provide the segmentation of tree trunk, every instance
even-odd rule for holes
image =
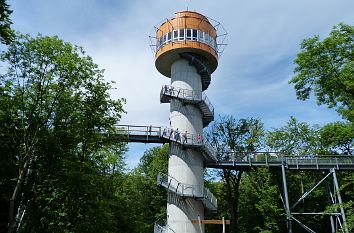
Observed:
[[[29,159],[27,159],[19,173],[19,176],[12,196],[10,200],[9,209],[9,218],[8,233],[13,233],[16,225],[14,213],[15,207],[15,203],[17,199],[19,194],[28,170],[29,164]]]
[[[230,222],[230,233],[237,233],[238,231],[238,214],[239,194],[239,186],[242,174],[243,173],[239,171],[236,175],[232,174],[230,171],[224,170],[224,177],[226,184],[227,195],[229,200],[229,209],[231,217]]]

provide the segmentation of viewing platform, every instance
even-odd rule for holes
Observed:
[[[205,127],[211,122],[214,120],[214,108],[210,101],[205,94],[201,91],[196,91],[184,89],[176,88],[170,85],[164,85],[161,90],[160,95],[160,102],[163,103],[170,103],[171,99],[176,99],[180,100],[183,104],[192,104],[197,106],[200,110],[202,114],[203,126],[204,127]]]

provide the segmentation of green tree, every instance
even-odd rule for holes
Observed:
[[[12,12],[9,7],[6,0],[0,0],[0,39],[1,43],[8,44],[10,43],[13,38],[14,34],[13,30],[11,28],[12,20],[11,22],[10,16]]]
[[[268,132],[266,137],[267,145],[272,150],[282,152],[284,155],[299,156],[303,157],[312,156],[324,153],[329,153],[328,147],[322,143],[321,133],[322,129],[317,126],[311,126],[304,122],[299,122],[292,116],[285,126],[273,130]],[[311,189],[316,185],[318,181],[322,179],[324,175],[316,171],[287,171],[287,180],[290,205],[294,204],[305,192]],[[295,212],[321,212],[325,209],[325,205],[329,204],[326,185],[320,185],[315,190],[296,206]],[[304,216],[297,216],[297,218],[308,226],[319,232],[324,232],[330,228],[328,218],[324,218],[319,216],[315,216],[311,218]],[[294,223],[293,226],[294,231],[303,231],[299,225]]]
[[[293,117],[291,117],[289,121],[286,124],[286,125],[277,129],[276,128],[268,132],[266,138],[267,145],[270,149],[270,150],[283,153],[285,155],[300,156],[304,156],[317,154],[321,150],[321,146],[319,142],[320,137],[317,126],[312,127],[304,122],[300,122]]]
[[[350,232],[354,231],[354,199],[353,201],[354,193],[354,174],[348,172],[342,176],[342,183],[345,183],[341,186],[341,190],[340,190],[343,200],[347,200],[344,205],[344,206],[346,210],[346,218],[349,232]]]
[[[207,138],[210,143],[217,148],[219,159],[226,159],[230,156],[234,156],[238,159],[242,158],[248,152],[254,152],[263,147],[263,138],[264,134],[263,125],[260,120],[252,118],[237,120],[231,116],[221,118],[211,125],[210,129],[207,133]],[[230,228],[230,232],[238,232],[238,222],[239,194],[240,196],[239,188],[242,175],[243,172],[234,170],[224,169],[220,174],[224,182],[224,189],[227,196],[229,210],[231,221]]]
[[[244,174],[240,186],[240,229],[242,233],[263,232],[273,232],[273,233],[285,231],[283,221],[284,223],[285,215],[279,198],[280,192],[276,176],[270,172],[268,168],[260,168]]]
[[[7,72],[0,77],[0,120],[2,129],[0,137],[0,151],[4,156],[1,163],[8,164],[9,168],[2,168],[0,174],[9,174],[4,176],[0,185],[5,186],[6,192],[1,199],[9,209],[9,223],[8,232],[13,232],[22,220],[28,219],[27,223],[22,223],[23,229],[33,229],[37,228],[37,232],[58,232],[74,232],[86,228],[85,232],[97,232],[93,229],[100,229],[103,233],[109,230],[106,224],[102,225],[109,216],[109,211],[105,214],[101,222],[96,222],[91,225],[74,225],[84,219],[90,219],[95,211],[95,207],[104,206],[101,201],[110,193],[104,187],[101,191],[97,188],[105,183],[106,178],[100,175],[101,169],[97,163],[99,152],[105,146],[109,146],[117,143],[112,139],[105,137],[101,132],[114,132],[114,126],[120,118],[122,111],[123,99],[111,100],[107,91],[111,89],[111,84],[104,82],[103,72],[81,48],[65,42],[55,37],[38,36],[34,39],[27,35],[17,35],[7,50],[1,54],[1,59],[7,66]],[[47,220],[42,216],[48,216],[43,207],[50,199],[48,195],[53,195],[59,199],[52,199],[62,203],[66,212],[61,211],[55,215],[58,219]],[[80,200],[81,194],[88,194],[97,196],[96,202],[88,196]],[[77,210],[77,218],[69,217],[70,210]],[[24,212],[32,212],[33,216],[22,217]],[[48,228],[48,224],[57,225],[57,229]],[[67,202],[61,201],[59,197],[66,198]],[[80,215],[87,216],[81,219]],[[97,189],[92,191],[89,187]]]
[[[138,166],[132,171],[128,173],[125,180],[123,181],[122,186],[117,186],[116,195],[123,197],[125,203],[127,207],[125,213],[127,219],[126,220],[129,224],[124,232],[140,233],[141,232],[153,232],[154,222],[158,220],[166,217],[167,193],[165,189],[157,186],[157,182],[156,181],[158,173],[167,173],[168,153],[168,146],[167,144],[161,147],[155,147],[146,151],[142,157]]]
[[[227,194],[224,183],[222,180],[218,181],[214,180],[213,173],[209,172],[206,174],[211,176],[210,180],[206,179],[205,183],[205,187],[209,189],[214,195],[217,199],[218,209],[216,213],[206,213],[205,219],[217,219],[221,220],[223,217],[227,220],[230,219],[229,203],[228,201]],[[222,231],[222,225],[207,224],[206,226],[205,224],[205,232],[207,233],[220,232]],[[226,232],[229,232],[229,228],[228,230],[229,225],[226,225]]]
[[[343,154],[352,155],[354,147],[354,124],[350,123],[340,122],[333,122],[327,124],[321,128],[320,133],[321,143],[323,147],[327,148],[329,153],[339,153]]]
[[[309,98],[312,91],[317,99],[318,104],[325,104],[331,108],[335,107],[342,117],[354,123],[354,27],[341,23],[333,28],[329,36],[321,41],[318,35],[304,40],[301,44],[301,50],[295,61],[296,66],[294,71],[296,75],[288,82],[294,85],[298,99],[304,100]]]

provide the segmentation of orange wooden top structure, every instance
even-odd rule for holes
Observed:
[[[217,67],[218,63],[217,43],[216,42],[217,33],[214,27],[206,17],[199,13],[190,11],[183,11],[181,12],[177,12],[175,18],[169,19],[167,20],[158,27],[156,31],[156,52],[155,56],[156,58],[155,65],[159,72],[168,77],[170,77],[171,67],[174,61],[180,58],[179,54],[184,53],[191,53],[197,55],[207,66],[210,73],[214,72]]]

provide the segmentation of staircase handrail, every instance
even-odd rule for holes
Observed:
[[[159,173],[157,177],[157,183],[162,186],[182,196],[189,196],[199,198],[203,198],[209,201],[213,206],[217,207],[217,199],[212,193],[210,190],[200,185],[193,185],[180,182],[176,179],[166,174],[160,173]],[[169,184],[173,184],[172,186]],[[189,192],[186,190],[190,190]]]
[[[174,232],[175,233],[175,231],[168,225],[166,220],[165,219],[163,220],[159,219],[154,222],[154,233],[167,233],[167,228],[170,232]]]
[[[204,101],[205,103],[213,114],[214,114],[214,107],[211,103],[211,102],[205,93],[201,91],[190,90],[188,89],[177,88],[171,85],[163,85],[161,91],[161,95],[165,95],[178,98],[185,99],[198,102],[199,100],[200,102]]]

